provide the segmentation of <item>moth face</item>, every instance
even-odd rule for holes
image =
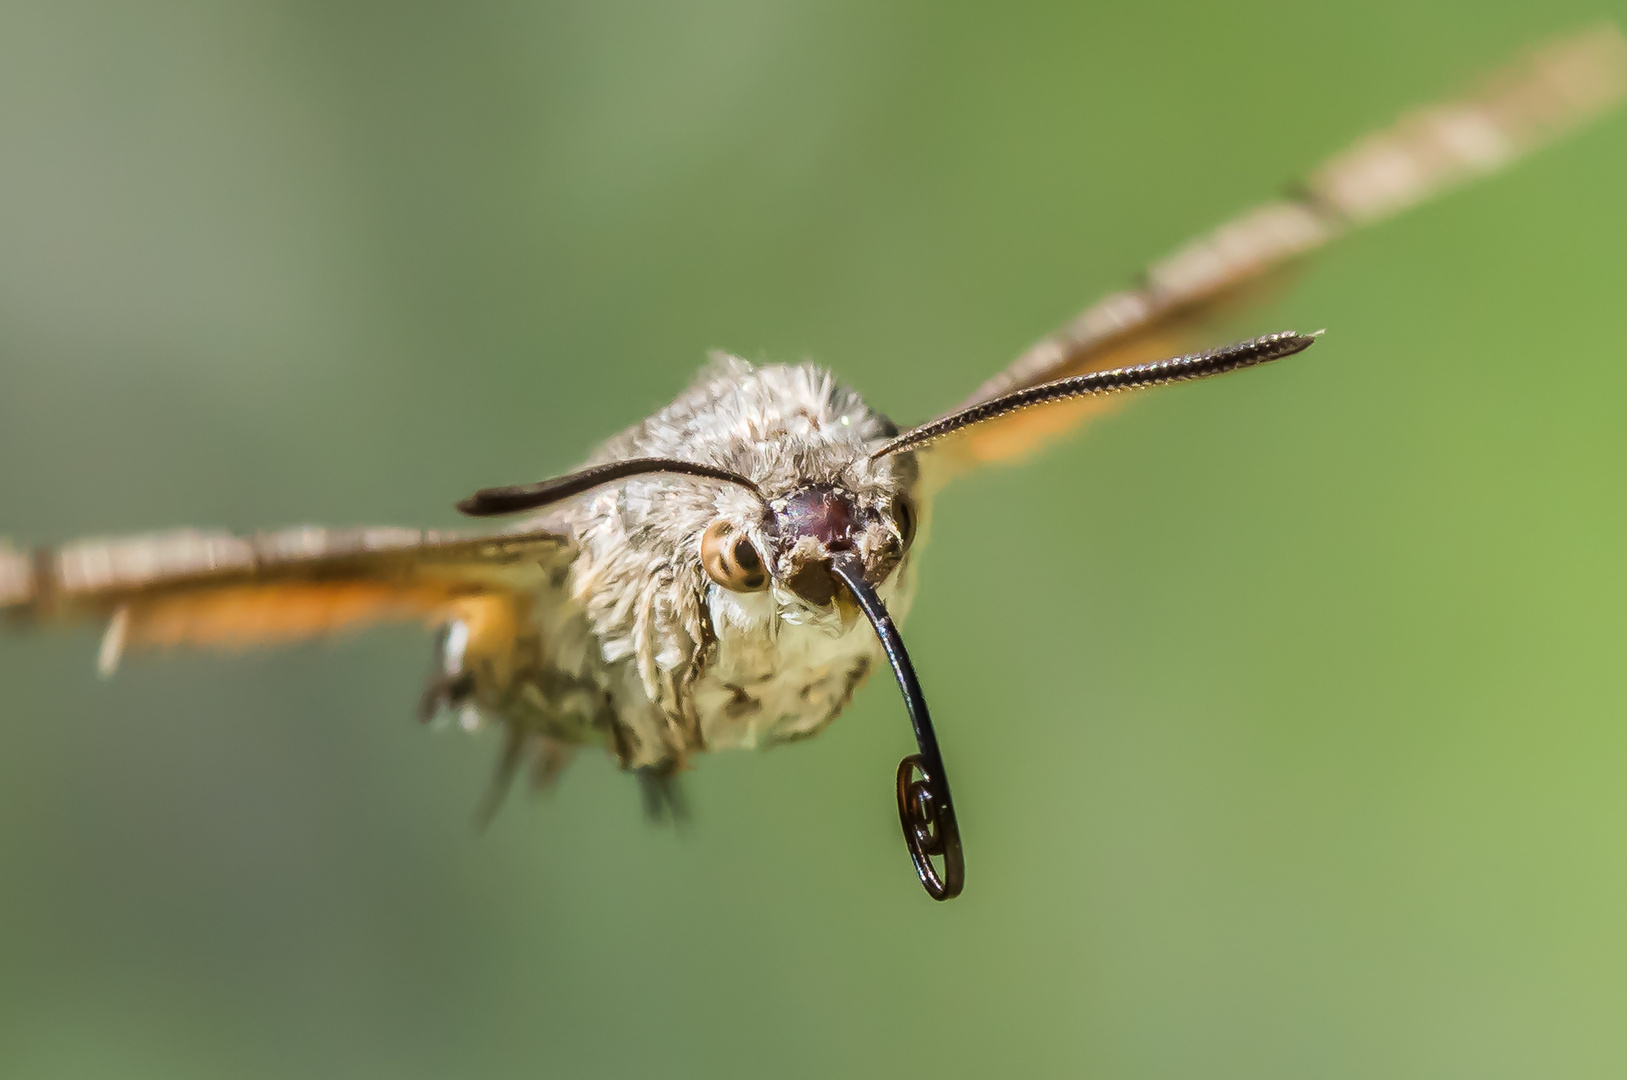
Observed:
[[[770,503],[775,515],[777,578],[800,599],[819,608],[829,604],[840,590],[830,568],[832,560],[841,553],[856,552],[864,562],[866,580],[878,587],[899,565],[913,536],[914,512],[906,496],[895,496],[885,508],[866,504],[843,487],[817,484]]]
[[[857,553],[864,563],[866,580],[879,587],[898,569],[915,535],[916,510],[909,496],[901,493],[886,499],[862,496],[837,484],[811,484],[769,502],[768,515],[757,526],[721,517],[701,537],[702,566],[711,581],[732,593],[745,594],[777,590],[808,607],[825,610],[838,600],[841,590],[831,570],[832,561],[841,554]]]

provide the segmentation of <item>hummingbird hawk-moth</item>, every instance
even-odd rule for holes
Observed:
[[[500,726],[504,739],[487,812],[522,767],[546,784],[581,746],[601,746],[642,780],[650,810],[676,809],[671,779],[700,751],[773,746],[814,736],[837,717],[872,670],[885,663],[900,685],[921,751],[900,763],[896,786],[904,835],[923,886],[938,900],[959,894],[965,875],[954,805],[926,702],[894,621],[908,611],[934,495],[958,472],[1019,457],[1103,411],[1115,394],[1248,368],[1304,351],[1316,338],[1287,331],[1182,356],[1206,319],[1331,240],[1505,164],[1596,117],[1627,96],[1627,40],[1604,26],[1542,48],[1462,100],[1414,112],[1329,159],[1283,197],[1257,206],[1150,266],[1137,287],[1109,296],[1030,349],[944,416],[902,431],[821,366],[757,365],[718,355],[674,402],[600,445],[579,471],[541,483],[480,490],[457,505],[469,516],[524,514],[514,526],[468,533],[304,528],[247,536],[190,530],[136,538],[82,541],[31,553],[0,547],[0,609],[26,625],[92,619],[106,623],[97,666],[110,675],[128,649],[185,644],[231,648],[276,644],[387,621],[416,621],[437,628],[435,667],[420,713]]]

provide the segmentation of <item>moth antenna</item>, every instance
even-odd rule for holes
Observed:
[[[1159,361],[1078,375],[1019,390],[967,408],[900,434],[869,455],[874,459],[917,448],[964,429],[1025,409],[1083,397],[1122,393],[1164,384],[1206,378],[1269,362],[1306,350],[1323,331],[1308,335],[1286,331],[1207,351]]]
[[[459,511],[470,516],[495,516],[539,508],[583,493],[596,487],[632,476],[663,473],[711,479],[734,484],[750,491],[760,500],[767,502],[755,483],[747,477],[723,468],[671,458],[636,458],[594,466],[573,473],[532,484],[481,489],[455,505]]]

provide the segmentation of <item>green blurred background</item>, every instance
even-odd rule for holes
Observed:
[[[518,799],[483,836],[470,825],[496,740],[422,731],[410,717],[428,662],[425,634],[403,628],[260,656],[133,658],[109,684],[93,678],[94,630],[0,640],[0,1076],[17,1077],[702,1076],[1577,1077],[1627,1074],[1627,569],[1623,569],[1627,114],[1498,178],[1351,239],[1216,337],[1329,327],[1312,354],[1267,372],[1156,394],[1028,466],[973,477],[941,500],[907,637],[937,711],[970,853],[966,895],[938,907],[913,882],[892,809],[891,769],[911,744],[896,690],[876,680],[825,737],[780,752],[715,756],[690,776],[691,828],[647,828],[631,781],[592,756],[535,806]],[[481,4],[0,2],[0,532],[26,543],[174,525],[453,524],[450,502],[474,487],[553,474],[681,388],[708,348],[830,364],[898,420],[924,419],[1149,258],[1248,204],[1402,108],[1451,93],[1533,42],[1627,10],[1589,3],[1163,3],[1027,6],[781,2]]]

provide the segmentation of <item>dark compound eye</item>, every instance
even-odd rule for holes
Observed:
[[[722,520],[712,523],[702,536],[700,546],[703,568],[709,577],[722,587],[738,592],[761,591],[767,587],[768,581],[760,554],[748,538],[736,535],[732,526]]]
[[[916,523],[915,511],[912,502],[905,496],[900,495],[894,499],[891,508],[891,515],[901,537],[902,545],[906,548],[910,545],[915,535]]]

